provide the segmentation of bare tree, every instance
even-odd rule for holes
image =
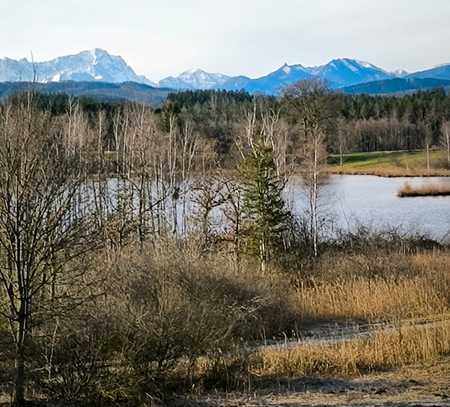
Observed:
[[[348,130],[348,126],[343,118],[339,118],[337,123],[336,134],[337,147],[339,154],[339,161],[341,168],[343,165],[343,157],[344,151],[347,146]]]
[[[225,202],[222,193],[223,183],[220,177],[208,176],[206,177],[202,177],[193,183],[193,196],[192,201],[195,206],[193,215],[196,221],[199,223],[203,239],[204,247],[208,247],[212,243],[213,213],[214,209],[220,207]]]
[[[441,132],[442,130],[442,143],[445,148],[446,148],[447,156],[447,164],[450,169],[450,121],[445,121],[444,123],[443,121]]]
[[[325,174],[327,153],[326,146],[327,136],[335,129],[335,119],[336,111],[333,106],[334,102],[333,96],[321,81],[302,81],[287,88],[284,95],[284,102],[293,120],[297,125],[299,135],[298,139],[299,149],[300,168],[308,199],[309,213],[309,224],[314,256],[318,256],[318,247],[320,228],[319,199],[321,182]]]
[[[430,147],[432,140],[432,132],[431,128],[427,123],[425,126],[425,139],[426,159],[426,164],[427,170],[429,173],[430,169],[431,162],[430,157]]]
[[[232,179],[227,179],[223,181],[223,188],[221,192],[223,203],[221,210],[228,224],[229,231],[224,234],[224,239],[232,242],[233,246],[234,261],[233,263],[239,272],[241,264],[242,240],[243,215],[242,206],[242,196],[243,192],[238,180]]]
[[[46,295],[55,296],[56,281],[67,260],[86,249],[81,243],[86,230],[86,208],[81,208],[78,195],[84,179],[84,171],[80,151],[74,140],[63,140],[62,133],[50,115],[34,108],[32,94],[23,100],[2,107],[0,111],[0,283],[7,302],[1,306],[0,311],[8,320],[15,347],[15,403],[22,406],[25,401],[26,375],[26,350],[31,340],[38,314],[42,311],[40,304]]]

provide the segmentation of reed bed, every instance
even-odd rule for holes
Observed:
[[[448,307],[448,299],[443,295],[433,282],[426,278],[416,277],[410,280],[403,280],[397,281],[393,279],[386,280],[382,279],[368,280],[362,278],[346,281],[318,285],[314,287],[305,288],[298,291],[297,304],[297,309],[303,321],[326,320],[358,320],[377,321],[400,317],[406,318],[424,316],[445,312]]]
[[[337,341],[331,344],[316,344],[284,349],[263,349],[253,357],[250,370],[256,377],[271,377],[275,378],[290,377],[300,377],[322,375],[352,376],[374,371],[389,369],[420,362],[431,361],[450,353],[450,321],[446,321],[439,325],[421,326],[402,326],[400,323],[396,329],[377,332],[368,338],[343,341]]]
[[[341,255],[338,262],[335,256],[324,257],[316,267],[316,271],[309,284],[300,285],[296,292],[293,307],[300,316],[302,321],[335,320],[364,320],[372,322],[391,319],[425,317],[446,312],[450,307],[450,272],[448,268],[450,256],[447,252],[432,251],[408,255],[396,254],[370,253],[366,255]]]
[[[431,184],[419,186],[415,187],[410,185],[409,183],[405,183],[403,187],[398,191],[398,196],[402,198],[407,197],[414,197],[437,196],[450,196],[450,184]]]

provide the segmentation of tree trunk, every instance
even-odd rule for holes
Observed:
[[[427,143],[426,147],[426,151],[427,167],[427,171],[430,171],[430,157],[429,144]]]
[[[19,323],[17,336],[15,360],[15,385],[14,406],[23,406],[25,403],[25,340],[26,322],[24,317],[19,316]]]
[[[25,403],[25,366],[24,359],[23,350],[17,351],[15,366],[16,371],[15,386],[15,393],[14,404],[17,406],[23,406]]]
[[[266,272],[267,267],[266,263],[267,259],[266,248],[265,240],[263,237],[260,242],[260,267],[261,273],[265,274]]]
[[[448,125],[446,128],[446,135],[447,153],[447,160],[448,166],[450,169],[450,135],[448,129]]]
[[[318,257],[318,216],[317,212],[318,198],[318,147],[316,139],[314,142],[314,155],[313,168],[312,203],[312,220],[311,218],[313,229],[313,245],[314,257]]]

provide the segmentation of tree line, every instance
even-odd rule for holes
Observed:
[[[329,96],[333,101],[335,113],[339,120],[339,125],[335,132],[327,136],[328,152],[337,154],[344,148],[346,152],[362,152],[424,149],[427,144],[440,147],[445,132],[443,128],[450,120],[450,97],[444,90],[419,92],[409,95],[395,96],[346,95],[332,92]],[[241,109],[252,102],[250,96],[240,93],[205,91],[189,91],[169,95],[168,100],[161,110],[170,109],[188,112],[193,115],[201,131],[219,140],[226,140],[230,139],[229,121],[238,116]],[[287,118],[286,98],[279,98],[256,96],[255,98],[279,110],[283,118]]]
[[[338,122],[335,131],[327,135],[327,151],[333,154],[357,152],[412,150],[425,149],[427,145],[437,147],[446,146],[445,128],[450,120],[450,97],[443,89],[398,96],[345,95],[338,93],[329,93]],[[189,118],[195,126],[194,131],[199,133],[204,139],[210,139],[223,162],[231,162],[236,123],[241,121],[247,110],[256,103],[258,107],[262,106],[279,111],[282,120],[288,121],[289,111],[286,99],[267,96],[253,96],[243,91],[229,91],[199,90],[197,91],[184,91],[170,94],[164,104],[155,110],[160,125],[167,129],[169,117],[174,114],[178,117]],[[114,149],[113,115],[124,106],[120,103],[103,103],[87,98],[79,98],[81,109],[94,118],[98,111],[105,112],[106,125],[105,140],[110,149]],[[50,109],[53,114],[58,115],[64,111],[68,97],[63,95],[39,96],[41,108]]]

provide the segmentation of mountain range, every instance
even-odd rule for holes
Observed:
[[[199,69],[185,72],[177,77],[164,78],[159,84],[174,89],[207,89],[244,90],[250,93],[256,93],[274,95],[280,94],[285,87],[300,80],[319,79],[325,82],[330,88],[352,93],[363,92],[367,91],[374,94],[395,93],[406,91],[438,88],[449,86],[446,82],[450,80],[450,64],[437,67],[424,71],[413,73],[409,73],[403,70],[389,72],[370,63],[347,58],[333,60],[323,66],[307,67],[299,64],[295,65],[285,64],[278,69],[264,76],[252,79],[246,76],[227,77],[222,74],[209,73]],[[374,85],[368,87],[363,85],[370,83]]]
[[[323,80],[332,88],[338,88],[378,80],[390,79],[396,77],[397,73],[390,73],[369,63],[346,58],[341,59],[335,59],[322,66],[308,67],[299,64],[295,65],[285,64],[275,71],[261,77],[253,79],[245,76],[228,77],[222,74],[214,74],[199,70],[186,71],[177,77],[169,77],[159,82],[166,87],[177,89],[214,89],[237,90],[243,89],[251,93],[279,94],[285,86],[298,81],[317,78]]]
[[[156,86],[157,85],[143,76],[137,75],[131,67],[119,56],[114,56],[101,49],[97,48],[89,51],[83,51],[77,54],[64,56],[45,62],[37,62],[29,61],[25,58],[19,60],[15,60],[8,58],[0,59],[0,82],[37,82],[42,83],[68,81],[97,81],[114,83],[133,82]]]
[[[105,98],[109,98],[116,88],[118,98],[130,94],[130,85],[121,88],[115,85],[107,89],[93,84],[101,82],[113,84],[132,83],[148,85],[144,93],[156,88],[164,89],[158,95],[164,94],[167,89],[182,90],[210,89],[243,90],[253,93],[276,95],[280,94],[285,86],[301,80],[318,78],[327,83],[329,87],[351,93],[369,93],[378,94],[408,92],[423,89],[430,89],[438,87],[447,87],[450,80],[450,64],[436,67],[423,71],[412,73],[401,71],[389,72],[370,63],[348,58],[335,59],[324,65],[308,67],[299,64],[293,65],[284,64],[276,70],[258,78],[252,78],[245,76],[230,76],[220,73],[210,73],[200,69],[186,71],[177,76],[169,76],[156,83],[137,73],[119,56],[115,56],[102,49],[97,48],[72,55],[62,56],[46,62],[34,62],[26,59],[16,60],[8,58],[0,59],[0,82],[31,82],[50,85],[40,88],[49,89],[63,88],[81,91],[79,86],[55,86],[50,84],[70,81],[85,83],[81,88],[86,94],[88,88],[92,87],[92,93],[97,94],[101,88]],[[139,94],[143,89],[132,91]]]

